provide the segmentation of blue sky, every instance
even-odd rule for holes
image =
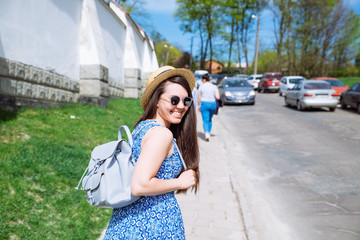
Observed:
[[[184,51],[190,52],[191,40],[191,35],[182,33],[179,27],[179,23],[175,21],[173,15],[176,9],[176,0],[145,0],[145,4],[144,7],[150,15],[149,21],[152,23],[154,28],[165,37],[167,41],[171,44],[181,48]],[[273,20],[272,13],[268,10],[264,10],[261,15],[259,39],[260,39],[260,49],[272,48],[274,44]],[[255,23],[252,32],[251,40],[249,43],[249,60],[251,61],[254,55],[255,43],[255,38],[256,28],[255,30]],[[345,4],[348,4],[352,8],[360,15],[360,0],[345,0]],[[197,38],[195,37],[193,44],[193,55],[196,55],[196,51],[198,51],[197,45]]]

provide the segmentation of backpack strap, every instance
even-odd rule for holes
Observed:
[[[152,123],[150,122],[149,122],[145,124],[134,134],[134,137],[133,136],[133,134],[131,134],[129,128],[125,125],[120,126],[118,133],[118,140],[121,140],[122,139],[122,135],[124,129],[126,133],[128,138],[128,142],[131,147],[133,146],[133,138],[134,138],[137,136],[144,127]]]
[[[178,147],[176,143],[176,139],[174,137],[174,145],[178,153],[181,160],[182,164],[184,168],[185,171],[187,168],[186,164]],[[134,134],[133,132],[134,139],[138,134],[139,134],[144,127],[153,123],[154,122],[149,122],[145,124]],[[159,123],[155,123],[155,126],[160,126],[164,127],[163,125]]]
[[[146,123],[141,127],[140,128],[135,134],[134,131],[135,133],[135,129],[132,134],[134,138],[139,134],[144,127],[149,125],[153,123],[154,122],[148,122]],[[157,126],[163,126],[160,124],[156,124],[158,125],[154,125]]]
[[[181,160],[182,164],[184,168],[184,170],[187,170],[187,167],[185,162],[179,149],[176,142],[176,140],[174,137],[174,145],[176,148]]]
[[[118,140],[121,140],[122,138],[122,134],[124,129],[126,133],[128,138],[128,142],[131,148],[133,144],[133,142],[132,133],[131,135],[129,128],[125,125],[121,125],[123,126],[120,126],[118,133]]]

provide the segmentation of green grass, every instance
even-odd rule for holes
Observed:
[[[62,107],[48,108],[25,109],[15,113],[0,111],[0,186],[1,204],[0,233],[1,239],[97,239],[107,224],[111,215],[111,209],[102,209],[90,206],[87,202],[85,192],[74,189],[82,175],[89,161],[91,150],[97,145],[117,139],[117,132],[120,125],[125,124],[132,128],[142,113],[139,100],[133,99],[110,100],[106,109],[100,107],[87,105],[70,105]]]
[[[349,86],[349,88],[356,83],[360,81],[360,77],[341,77],[339,78],[344,84]]]

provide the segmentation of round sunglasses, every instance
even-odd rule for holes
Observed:
[[[177,106],[178,105],[180,101],[180,97],[175,95],[174,96],[170,96],[166,99],[170,100],[170,102],[173,106]],[[185,97],[182,99],[184,106],[189,107],[191,106],[193,99],[190,97]]]

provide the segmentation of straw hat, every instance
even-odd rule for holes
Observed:
[[[169,78],[176,76],[181,76],[185,78],[189,84],[191,91],[195,86],[195,77],[193,73],[189,70],[182,68],[177,68],[177,69],[171,66],[163,66],[152,73],[148,79],[146,83],[146,86],[143,94],[141,98],[141,105],[144,111],[146,109],[149,101],[155,89],[157,88],[159,84]]]

